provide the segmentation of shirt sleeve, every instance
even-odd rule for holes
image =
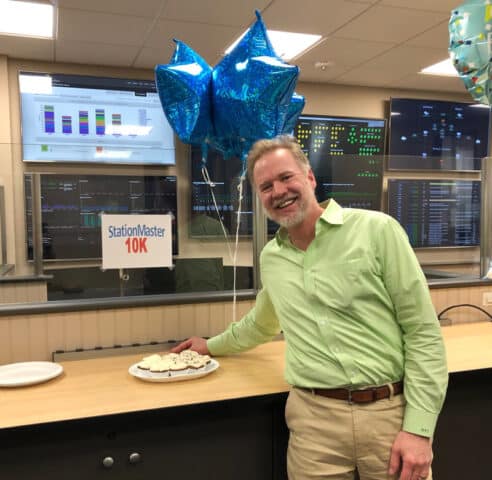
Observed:
[[[238,322],[232,322],[223,333],[211,338],[207,342],[207,347],[212,355],[224,355],[244,351],[271,340],[280,332],[280,326],[272,304],[266,290],[263,289],[257,294],[255,306]]]
[[[445,349],[440,326],[431,298],[426,279],[405,233],[397,221],[388,216],[382,234],[378,238],[380,245],[380,257],[383,279],[393,302],[397,321],[402,331],[404,355],[404,390],[407,403],[404,417],[403,430],[426,437],[433,436],[438,416],[444,401],[448,380],[448,375]]]

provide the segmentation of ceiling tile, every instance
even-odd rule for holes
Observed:
[[[80,63],[96,65],[100,65],[129,67],[133,65],[133,62],[138,53],[139,47],[133,46],[126,46],[85,42],[74,42],[65,41],[56,43],[56,62]]]
[[[112,13],[127,15],[133,15],[143,17],[153,17],[157,16],[161,8],[162,0],[102,0],[85,0],[82,2],[79,0],[57,0],[57,3],[60,8],[72,8],[89,11]]]
[[[401,43],[421,33],[442,22],[446,18],[445,14],[437,12],[426,12],[399,8],[385,7],[377,5],[372,7],[363,14],[357,17],[347,25],[336,32],[337,37],[351,38],[364,40]]]
[[[226,49],[242,32],[241,28],[233,27],[201,24],[195,23],[159,20],[155,25],[148,36],[145,42],[145,47],[160,48],[160,47],[167,48],[170,44],[174,51],[174,43],[171,39],[176,38],[183,41],[193,49],[208,62],[213,65]]]
[[[333,79],[338,77],[347,71],[347,68],[340,66],[336,66],[330,67],[325,70],[321,70],[314,67],[314,65],[308,65],[310,66],[301,67],[300,71],[299,82],[308,82],[325,83],[330,81]]]
[[[66,9],[59,9],[58,32],[58,41],[67,41],[97,42],[115,45],[141,45],[152,23],[152,19],[125,15],[88,12],[82,10]]]
[[[364,65],[364,67],[379,69],[385,72],[389,72],[395,70],[403,74],[418,73],[421,69],[445,59],[447,55],[447,51],[443,49],[434,49],[402,45],[394,48],[371,60]]]
[[[187,0],[168,0],[162,13],[162,17],[169,20],[184,20],[192,22],[243,27],[243,29],[255,21],[255,10],[262,10],[269,2],[269,0],[243,0],[239,1],[223,0],[209,0],[205,1]]]
[[[165,64],[169,63],[169,61],[174,51],[174,42],[171,46],[171,44],[166,45],[161,48],[157,48],[147,47],[142,48],[138,54],[134,62],[133,66],[137,68],[141,68],[154,69],[157,64]]]
[[[334,83],[340,83],[373,86],[391,86],[394,81],[402,78],[405,74],[400,72],[397,70],[385,71],[381,69],[363,66],[351,70],[334,79]]]
[[[433,90],[463,93],[465,101],[472,101],[472,97],[468,93],[461,79],[454,77],[448,77],[428,75],[418,74],[413,74],[404,77],[394,82],[394,87],[399,88],[406,88],[422,90]]]
[[[47,61],[54,61],[54,41],[50,39],[46,39],[22,37],[18,37],[7,35],[0,35],[0,54],[13,58],[29,59]]]
[[[415,46],[437,48],[442,48],[447,50],[449,43],[449,38],[448,21],[446,20],[434,27],[422,33],[411,39],[407,43],[408,45]]]
[[[327,35],[333,32],[348,22],[354,17],[371,6],[367,4],[348,2],[344,0],[308,0],[304,2],[297,0],[276,0],[267,7],[263,13],[263,19],[268,29],[275,30],[284,30],[295,32]]]
[[[353,39],[346,39],[334,37],[328,37],[326,40],[297,59],[294,62],[302,68],[312,66],[317,62],[331,62],[336,66],[352,67],[369,60],[374,57],[394,47],[394,44],[382,42],[373,42],[367,41],[363,42]]]
[[[381,0],[380,5],[382,5],[412,9],[432,11],[443,12],[450,13],[459,3],[463,3],[463,1],[455,0],[386,0]]]

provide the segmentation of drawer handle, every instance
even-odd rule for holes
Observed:
[[[102,462],[104,467],[107,468],[111,468],[114,464],[114,460],[112,457],[108,456],[109,457],[105,457]]]
[[[134,452],[129,455],[129,461],[131,464],[135,464],[140,462],[141,461],[141,457],[140,453],[136,452]]]

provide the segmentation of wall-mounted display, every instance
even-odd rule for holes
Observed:
[[[299,117],[294,132],[295,136],[309,160],[317,181],[316,194],[319,202],[333,197],[340,205],[346,207],[381,210],[382,187],[386,123],[384,119],[375,119],[303,115]]]
[[[41,189],[41,213],[43,252],[43,259],[50,260],[101,259],[101,213],[114,214],[171,214],[173,218],[172,225],[172,242],[173,254],[178,254],[177,217],[177,193],[175,176],[130,176],[108,175],[73,175],[43,174],[40,177]],[[27,173],[24,178],[28,253],[28,260],[33,258],[32,177]]]
[[[25,162],[103,163],[108,164],[147,165],[175,165],[174,134],[163,112],[153,80],[144,80],[76,75],[21,72],[19,78],[23,156]]]
[[[197,147],[191,147],[191,218],[189,226],[189,234],[191,238],[202,237],[223,237],[224,235],[220,221],[222,221],[228,235],[235,236],[238,223],[239,191],[239,180],[242,169],[242,162],[236,157],[224,159],[223,155],[213,150],[209,152],[206,164],[208,172],[212,185],[205,181],[202,172],[201,150]],[[239,225],[239,236],[251,236],[253,229],[253,208],[251,187],[247,178],[243,183],[243,195]],[[278,228],[277,224],[268,220],[268,234],[274,234]],[[212,191],[215,198],[217,210],[212,195]]]
[[[474,170],[480,170],[482,158],[488,155],[488,142],[490,115],[490,109],[485,105],[431,100],[392,98],[390,104],[390,124],[388,170],[455,170],[459,171]]]
[[[332,197],[343,206],[348,207],[380,210],[381,206],[385,131],[385,119],[371,119],[304,115],[299,117],[293,133],[310,161],[317,182],[316,195],[319,202]],[[193,237],[218,236],[222,235],[211,193],[213,188],[221,218],[229,234],[235,234],[237,223],[239,177],[242,165],[239,159],[233,158],[225,160],[221,154],[211,151],[208,156],[206,164],[213,187],[203,180],[200,148],[191,148],[192,193],[191,204],[192,217],[189,234]],[[240,235],[247,236],[252,234],[253,217],[251,189],[247,179],[244,184],[241,219],[239,231]],[[267,229],[270,236],[278,229],[278,225],[269,220]]]
[[[414,248],[431,247],[470,247],[480,245],[480,224],[481,194],[480,181],[466,180],[429,180],[389,179],[388,184],[388,213],[400,223],[407,233],[411,244]]]

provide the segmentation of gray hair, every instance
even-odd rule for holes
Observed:
[[[311,167],[308,159],[302,150],[296,139],[290,135],[280,135],[271,139],[265,139],[257,141],[252,147],[248,154],[247,163],[247,173],[252,186],[254,187],[253,172],[256,162],[263,156],[278,149],[285,149],[290,152],[303,171],[308,172]]]

